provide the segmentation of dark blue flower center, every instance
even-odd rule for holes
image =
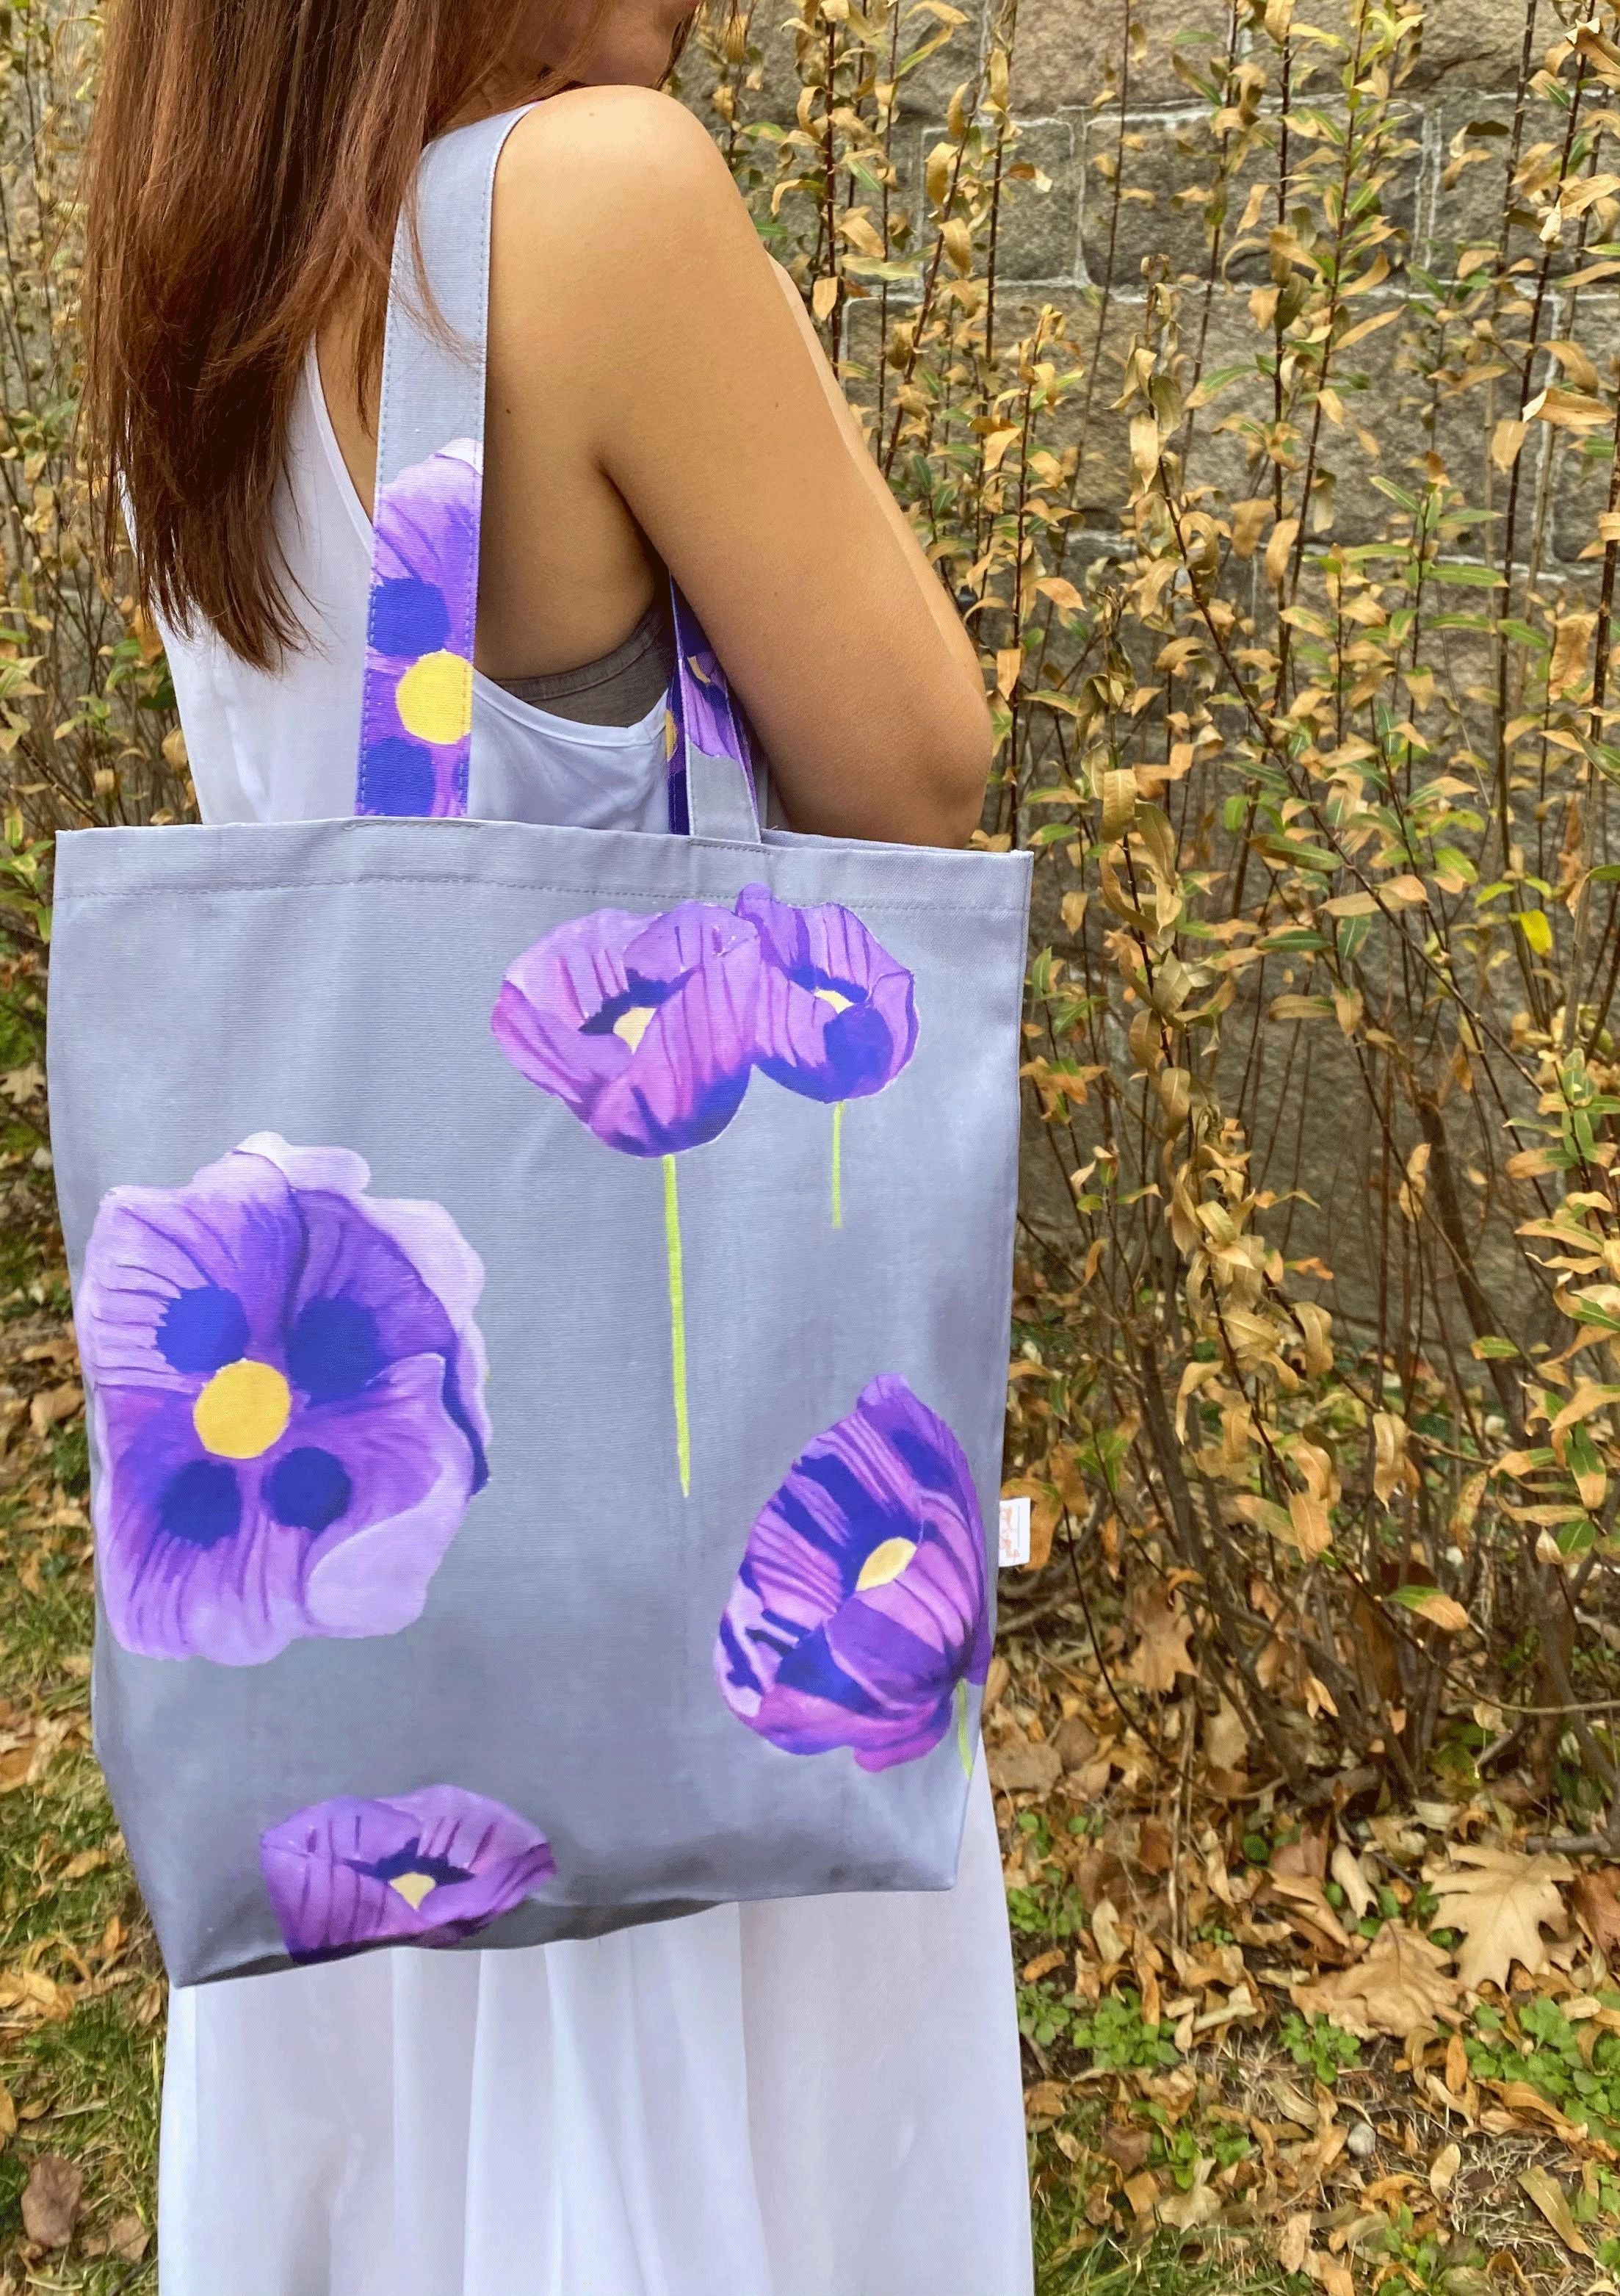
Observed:
[[[290,1377],[315,1405],[344,1399],[360,1391],[386,1367],[374,1316],[359,1302],[342,1297],[312,1300],[303,1308],[286,1341],[286,1361]]]
[[[416,1842],[361,1869],[385,1883],[410,1875],[426,1876],[436,1887],[472,1880],[471,1870],[457,1866],[444,1858],[423,1853]]]
[[[340,1460],[323,1449],[306,1446],[285,1454],[270,1471],[264,1490],[272,1513],[282,1524],[315,1534],[323,1531],[345,1513],[353,1496],[352,1480]]]
[[[385,737],[368,745],[364,764],[365,801],[369,809],[378,814],[398,817],[422,816],[430,812],[436,791],[432,754],[418,742],[403,737]]]
[[[155,1332],[156,1346],[172,1367],[184,1374],[210,1374],[245,1355],[250,1337],[248,1320],[240,1300],[230,1290],[206,1284],[180,1292],[166,1308]]]
[[[157,1512],[163,1529],[174,1537],[205,1551],[236,1535],[241,1527],[242,1507],[241,1489],[235,1470],[219,1460],[198,1459],[187,1463],[170,1476],[159,1496]]]
[[[394,658],[416,658],[446,647],[451,630],[446,601],[440,587],[414,576],[383,580],[372,593],[371,636],[378,652]]]
[[[583,1023],[580,1033],[593,1036],[615,1033],[619,1021],[631,1011],[654,1009],[675,994],[690,973],[670,980],[650,980],[631,973],[626,990],[609,1000]]]

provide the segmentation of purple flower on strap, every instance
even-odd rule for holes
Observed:
[[[756,925],[764,962],[756,1019],[756,1061],[764,1074],[790,1090],[822,1103],[836,1103],[876,1093],[893,1080],[912,1057],[918,1037],[912,974],[886,950],[852,911],[833,902],[799,908],[779,900],[762,884],[746,886],[736,902],[737,914]]]
[[[955,1700],[964,1767],[969,1763],[965,1685],[986,1681],[991,1651],[984,1528],[969,1463],[951,1430],[896,1375],[871,1381],[850,1414],[812,1440],[755,1523],[719,1630],[714,1662],[721,1693],[734,1714],[780,1749],[801,1756],[847,1746],[863,1769],[879,1770],[926,1755],[947,1732]]]
[[[344,1149],[291,1147],[274,1134],[258,1134],[180,1188],[117,1187],[102,1201],[87,1248],[77,1314],[101,1469],[95,1496],[99,1585],[113,1634],[143,1656],[260,1664],[299,1637],[355,1637],[397,1632],[420,1616],[430,1581],[487,1474],[483,1343],[473,1318],[484,1268],[446,1211],[433,1203],[369,1198],[364,1161]]]
[[[487,1926],[552,1880],[556,1860],[542,1833],[501,1803],[454,1786],[438,1785],[383,1800],[338,1797],[301,1810],[264,1833],[259,1848],[264,1881],[288,1952],[299,1962],[334,1957],[372,1945],[408,1942],[432,1946],[454,1943]]]
[[[491,1022],[501,1049],[523,1077],[559,1099],[607,1145],[635,1156],[666,1156],[714,1139],[730,1122],[744,1095],[752,1062],[755,1008],[760,970],[757,938],[751,924],[713,905],[693,901],[656,918],[606,908],[558,928],[530,947],[509,968]]]
[[[475,623],[481,458],[478,443],[461,439],[402,472],[380,491],[375,511],[377,553],[369,628],[359,810],[370,815],[438,816],[464,813],[472,717],[472,651]]]

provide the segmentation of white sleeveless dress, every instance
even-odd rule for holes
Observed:
[[[590,1940],[505,1951],[396,1951],[173,1993],[164,2096],[160,2220],[160,2296],[1030,2296],[1032,2272],[1019,2047],[998,1848],[982,1760],[972,1789],[959,1883],[950,1894],[842,1897],[731,1906]],[[210,639],[168,636],[169,656],[201,811],[209,822],[329,818],[352,811],[371,535],[330,424],[312,356],[295,415],[279,529],[312,643],[277,676],[256,673]],[[479,676],[473,738],[524,783],[526,818],[602,826],[667,826],[662,703],[631,727],[576,723],[528,706]]]

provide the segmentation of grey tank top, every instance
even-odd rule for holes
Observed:
[[[667,598],[660,594],[626,638],[610,652],[585,665],[561,672],[497,681],[503,690],[521,702],[577,723],[628,727],[644,718],[667,689],[676,667],[673,621]]]

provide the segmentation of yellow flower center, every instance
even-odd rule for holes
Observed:
[[[269,1449],[285,1431],[290,1414],[291,1394],[284,1375],[269,1365],[244,1358],[225,1366],[211,1377],[196,1399],[192,1413],[195,1431],[207,1449],[217,1456],[241,1460],[256,1458]]]
[[[815,997],[828,1004],[837,1013],[851,1008],[854,1000],[827,987],[819,987],[813,992]]]
[[[470,734],[472,721],[472,675],[470,662],[452,652],[441,650],[425,655],[402,676],[396,690],[396,701],[400,719],[408,733],[434,746],[451,746]]]
[[[626,1010],[613,1024],[613,1033],[627,1044],[633,1052],[638,1048],[657,1008],[652,1006],[634,1006]]]
[[[405,1898],[413,1910],[417,1909],[438,1885],[431,1876],[419,1872],[406,1872],[392,1878],[388,1885]]]
[[[916,1552],[916,1542],[896,1536],[882,1542],[869,1554],[856,1582],[857,1591],[864,1591],[890,1583],[901,1575]]]

